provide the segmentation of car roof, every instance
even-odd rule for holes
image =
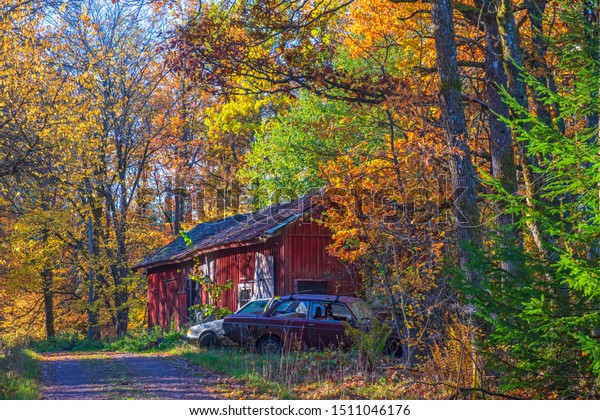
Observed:
[[[358,298],[349,296],[336,295],[314,294],[292,294],[283,296],[279,299],[283,300],[314,300],[332,302],[350,303],[359,300]]]

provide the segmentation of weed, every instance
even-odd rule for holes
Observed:
[[[346,331],[349,339],[352,343],[352,350],[358,354],[356,365],[356,373],[363,374],[370,374],[375,372],[378,365],[384,357],[385,350],[392,331],[388,324],[374,320],[366,332],[363,328],[354,328],[349,326]]]

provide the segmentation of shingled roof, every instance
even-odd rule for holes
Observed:
[[[293,201],[275,204],[251,213],[237,215],[210,222],[201,223],[186,233],[187,237],[192,241],[191,246],[187,246],[183,237],[178,238],[147,257],[142,261],[134,266],[134,269],[146,268],[160,265],[176,263],[188,260],[204,251],[208,252],[212,249],[245,245],[265,240],[274,235],[283,228],[297,219],[312,209],[316,192],[301,197]]]

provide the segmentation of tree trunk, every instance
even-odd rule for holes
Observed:
[[[54,315],[54,297],[53,293],[54,285],[53,270],[51,264],[51,256],[49,256],[47,261],[45,261],[41,274],[42,284],[42,290],[44,306],[45,322],[46,338],[51,341],[55,336]],[[47,244],[49,235],[48,228],[44,227],[41,233],[41,238],[44,246]],[[49,208],[46,202],[42,204],[42,207],[46,212]]]
[[[93,265],[94,265],[94,243],[93,221],[91,215],[88,219],[88,256],[89,260],[88,275],[88,322],[87,337],[88,341],[100,340],[100,332],[97,323],[97,318],[95,308],[95,278]]]
[[[53,284],[53,272],[51,268],[45,268],[42,273],[42,281],[43,295],[45,318],[45,323],[46,335],[47,339],[52,339],[55,337],[54,318]]]
[[[536,77],[538,81],[552,91],[556,93],[555,81],[552,73],[549,68],[546,57],[548,48],[547,38],[544,34],[543,23],[543,17],[548,0],[525,0],[524,4],[527,10],[529,18],[532,36],[533,56],[530,61],[531,65],[531,71]],[[552,111],[557,117],[561,114],[558,104],[548,105],[535,96],[535,104],[537,116],[548,126],[552,126]],[[558,117],[556,123],[560,131],[564,134],[565,130],[564,121]]]
[[[115,289],[116,325],[115,324],[117,336],[122,336],[128,331],[128,319],[129,315],[127,278],[129,274],[127,263],[126,241],[125,234],[124,221],[115,221],[115,233],[117,244],[117,252],[114,264],[112,268]]]
[[[185,188],[181,179],[180,175],[178,174],[175,179],[174,198],[173,230],[174,236],[179,236],[182,229],[182,222],[184,221],[185,207]]]
[[[490,134],[490,148],[492,164],[492,174],[507,194],[517,194],[517,182],[513,140],[510,129],[500,118],[509,119],[509,107],[502,99],[499,89],[507,86],[507,77],[500,57],[502,50],[500,44],[500,38],[496,16],[496,10],[493,0],[481,0],[476,3],[483,11],[483,20],[485,28],[485,43],[486,47],[485,62],[485,70],[487,101],[489,106],[488,119]],[[502,269],[514,276],[517,272],[517,264],[514,258],[510,258],[510,251],[519,241],[517,228],[515,228],[516,216],[508,213],[506,201],[501,199],[496,202],[496,223],[501,242],[500,246],[503,253],[501,265]]]
[[[91,246],[92,256],[90,271],[95,266],[98,268],[92,273],[94,278],[89,280],[93,282],[94,290],[93,303],[89,303],[92,316],[91,321],[88,317],[88,332],[90,327],[92,340],[101,340],[101,327],[98,323],[98,311],[99,305],[97,300],[100,289],[108,287],[108,283],[98,262],[102,249],[106,250],[108,239],[104,231],[102,224],[103,224],[104,208],[101,200],[93,196],[90,198],[92,218],[92,242]],[[97,191],[99,197],[102,191]]]
[[[508,84],[510,92],[520,106],[527,110],[528,102],[525,82],[521,78],[521,70],[523,63],[519,39],[519,35],[512,7],[512,0],[496,0],[497,4],[497,18],[499,34],[502,46],[502,51],[506,73],[508,78]]]
[[[459,150],[451,155],[449,165],[453,191],[453,212],[456,228],[459,262],[471,284],[479,284],[481,280],[480,271],[473,267],[476,257],[474,251],[482,249],[482,239],[480,229],[480,216],[477,201],[477,193],[476,189],[477,177],[472,163],[471,152],[467,143],[467,129],[462,100],[461,89],[462,85],[458,69],[453,17],[453,12],[450,0],[439,0],[431,2],[431,10],[434,26],[434,34],[443,114],[446,126],[446,136],[450,147],[454,150]]]
[[[585,0],[583,4],[584,30],[583,36],[585,40],[585,44],[590,61],[590,63],[593,67],[593,74],[596,81],[600,73],[599,65],[600,59],[600,49],[599,16],[597,3],[591,0]],[[598,89],[592,89],[591,93],[591,109],[595,109],[587,117],[587,127],[597,131],[599,126],[599,121],[598,102],[599,94]],[[597,134],[590,139],[591,146],[596,146],[598,139]]]
[[[529,106],[526,85],[521,76],[521,70],[523,63],[519,40],[519,35],[512,7],[512,0],[495,0],[497,4],[497,19],[504,65],[507,78],[508,91],[523,110],[528,110]],[[534,210],[538,192],[542,189],[541,180],[536,178],[532,169],[536,165],[536,159],[528,155],[526,142],[521,141],[518,148],[520,161],[523,168],[522,173],[527,205]],[[547,255],[542,233],[537,222],[529,220],[527,224],[535,244],[543,256]],[[529,124],[525,123],[521,127],[525,132],[530,130]],[[524,115],[517,115],[517,119]]]

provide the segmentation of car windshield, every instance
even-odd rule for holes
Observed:
[[[266,300],[262,299],[260,300],[252,301],[248,303],[237,311],[236,313],[240,314],[247,313],[259,313],[264,311],[266,305],[268,304],[269,300]]]
[[[358,320],[371,319],[373,318],[373,314],[371,310],[364,301],[360,300],[355,300],[357,301],[350,302],[348,305],[356,316]]]

